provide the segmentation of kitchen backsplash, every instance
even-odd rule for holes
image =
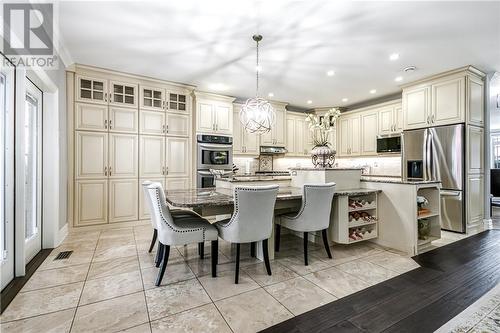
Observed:
[[[340,158],[336,159],[336,166],[341,167],[360,167],[365,168],[366,173],[374,175],[401,176],[401,157],[399,156],[377,157]],[[291,167],[309,167],[313,165],[309,157],[298,158],[290,157],[274,157],[273,162],[273,170],[283,171]],[[245,173],[247,169],[249,173],[254,173],[259,170],[259,158],[239,157],[234,157],[233,161],[239,169],[238,173]]]

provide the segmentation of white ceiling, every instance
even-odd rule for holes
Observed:
[[[308,107],[347,105],[400,91],[394,77],[403,76],[403,83],[465,65],[471,64],[485,71],[500,71],[500,2],[351,2],[316,0],[300,1],[252,1],[183,0],[179,1],[111,1],[87,2],[73,1],[60,3],[60,27],[65,46],[74,62],[119,70],[179,82],[197,85],[198,89],[240,97],[249,97],[255,94],[255,44],[250,37],[257,32],[264,36],[261,46],[261,96],[273,91],[275,100],[286,101],[295,106]],[[404,74],[402,68],[413,64],[418,70],[412,74]],[[400,53],[400,60],[390,62],[389,55],[394,52]],[[335,76],[326,76],[327,70],[335,70]],[[369,94],[370,89],[377,89],[377,94]],[[349,98],[347,103],[341,102],[342,98]]]

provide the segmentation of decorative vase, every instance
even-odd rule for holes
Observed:
[[[315,167],[322,168],[328,168],[333,167],[335,160],[336,151],[328,146],[328,144],[323,145],[318,145],[314,147],[311,152],[312,163]]]

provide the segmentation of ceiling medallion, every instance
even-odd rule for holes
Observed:
[[[239,115],[240,117],[240,121],[243,125],[246,131],[250,133],[263,134],[270,131],[275,122],[275,112],[271,104],[265,99],[259,97],[259,74],[260,70],[259,61],[259,43],[262,39],[262,35],[255,35],[251,38],[256,42],[256,96],[253,98],[249,98],[242,107]]]

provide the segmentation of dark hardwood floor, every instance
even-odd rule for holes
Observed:
[[[490,230],[414,257],[413,258],[421,267],[293,318],[261,331],[266,333],[289,332],[305,333],[319,332],[432,332],[457,315],[500,282],[500,230]]]

